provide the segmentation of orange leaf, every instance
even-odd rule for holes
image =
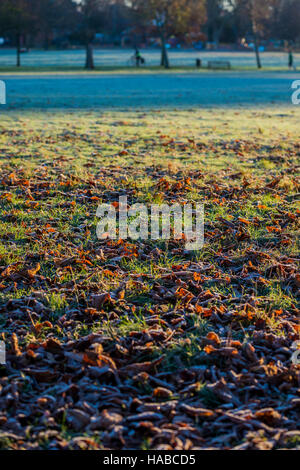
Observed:
[[[211,354],[212,352],[216,351],[216,347],[215,349],[212,345],[209,345],[205,346],[204,350],[207,354]]]
[[[216,344],[220,344],[221,342],[221,341],[219,337],[216,333],[212,332],[209,332],[206,337],[207,339],[216,343]]]

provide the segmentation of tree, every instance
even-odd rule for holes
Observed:
[[[270,25],[270,21],[272,14],[272,4],[273,0],[229,0],[231,7],[235,10],[234,13],[238,19],[240,31],[251,33],[253,37],[256,60],[258,69],[262,69],[262,65],[260,55],[260,40],[268,35]]]
[[[104,29],[107,34],[113,42],[119,42],[121,33],[129,27],[132,23],[132,11],[129,2],[126,0],[106,0],[104,7]]]
[[[38,29],[44,38],[44,48],[49,49],[49,44],[53,36],[53,34],[58,32],[65,33],[74,29],[76,22],[79,18],[76,10],[76,6],[73,0],[35,0],[35,9],[38,20]]]
[[[205,0],[136,0],[133,5],[140,12],[143,17],[147,19],[157,32],[160,38],[161,44],[161,66],[169,68],[169,61],[166,44],[168,36],[172,34],[177,35],[184,35],[196,28],[200,29],[200,25],[204,23],[205,19]]]
[[[265,18],[267,9],[268,9],[268,5],[258,0],[249,0],[249,10],[253,35],[254,39],[254,46],[257,64],[258,69],[261,69],[262,67],[260,56],[259,45],[259,39],[260,35],[263,31],[262,20]]]
[[[215,43],[218,48],[221,35],[225,24],[224,21],[226,12],[225,7],[224,0],[206,0],[207,22],[207,28],[209,41]]]
[[[300,0],[273,0],[273,7],[272,30],[272,35],[277,38],[292,42],[296,42],[300,36]]]
[[[103,26],[103,16],[104,5],[102,0],[82,0],[78,7],[81,19],[81,35],[83,38],[86,50],[86,57],[85,68],[90,70],[94,69],[93,48],[92,42],[93,42],[95,35],[99,30],[100,27]]]
[[[17,67],[21,67],[21,53],[22,41],[25,41],[26,34],[31,33],[35,28],[37,19],[34,10],[34,0],[2,0],[0,7],[0,29],[6,34],[10,35],[14,38],[16,45],[17,59],[16,63]]]

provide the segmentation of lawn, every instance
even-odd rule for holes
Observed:
[[[300,448],[299,409],[299,365],[292,364],[293,343],[299,339],[299,202],[300,108],[287,107],[260,109],[202,109],[155,111],[10,111],[0,116],[0,179],[0,329],[7,348],[7,364],[0,367],[0,447],[7,449],[166,449],[187,450],[197,448],[234,449],[267,449]],[[163,241],[98,240],[96,236],[97,206],[103,202],[117,202],[120,194],[127,194],[129,203],[201,202],[205,204],[205,246],[198,252],[186,252],[183,241]]]
[[[7,107],[2,110],[47,110],[52,109],[63,110],[67,109],[86,110],[90,112],[97,110],[151,110],[193,109],[218,107],[222,110],[227,107],[232,108],[276,107],[278,109],[292,107],[293,82],[300,78],[299,73],[290,71],[283,72],[267,71],[260,72],[242,71],[212,71],[187,68],[183,69],[172,68],[169,72],[164,69],[123,69],[89,72],[83,70],[79,73],[55,72],[41,72],[41,68],[34,72],[24,72],[23,67],[19,73],[8,73],[2,77],[6,84],[7,98]]]
[[[168,52],[171,66],[180,68],[191,67],[195,67],[195,62],[197,58],[201,59],[205,68],[209,60],[221,60],[230,61],[233,67],[241,69],[257,69],[256,59],[254,51],[211,51],[191,49],[170,49]],[[29,53],[25,53],[21,55],[21,61],[22,67],[39,69],[60,69],[64,70],[70,68],[79,70],[83,68],[85,63],[85,49],[61,50],[45,50],[31,49]],[[95,47],[94,50],[95,67],[121,68],[123,67],[134,68],[130,64],[130,59],[134,53],[134,48],[99,48]],[[288,69],[288,52],[262,52],[261,57],[262,63],[265,68]],[[11,69],[16,66],[16,49],[0,48],[0,70],[7,67]],[[142,56],[145,58],[147,66],[156,67],[160,64],[161,52],[159,48],[154,49],[149,48],[145,49],[141,49]],[[294,53],[295,63],[298,67],[300,63],[300,53]]]

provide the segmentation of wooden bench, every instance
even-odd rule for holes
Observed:
[[[227,70],[231,69],[231,63],[228,61],[217,60],[213,61],[209,61],[208,64],[208,68],[211,69],[227,69]]]

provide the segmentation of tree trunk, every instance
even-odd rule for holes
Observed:
[[[17,37],[17,60],[16,64],[18,68],[19,67],[21,66],[21,61],[20,57],[21,53],[21,36],[18,32]]]
[[[261,69],[262,68],[261,59],[260,61],[259,45],[257,37],[257,35],[255,35],[254,42],[255,46],[255,50],[257,65],[258,69]]]
[[[215,27],[213,33],[213,41],[215,45],[215,48],[218,49],[219,47],[221,32],[222,34],[221,28]]]
[[[85,68],[89,70],[95,69],[94,68],[93,50],[92,44],[88,43],[86,46],[86,61]]]
[[[161,35],[161,66],[162,66],[166,68],[170,68],[168,55],[166,47],[165,38],[163,32]]]
[[[220,44],[220,40],[224,30],[224,22],[223,22],[219,25],[216,23],[214,24],[213,29],[213,42],[215,43],[216,49],[218,49]]]

